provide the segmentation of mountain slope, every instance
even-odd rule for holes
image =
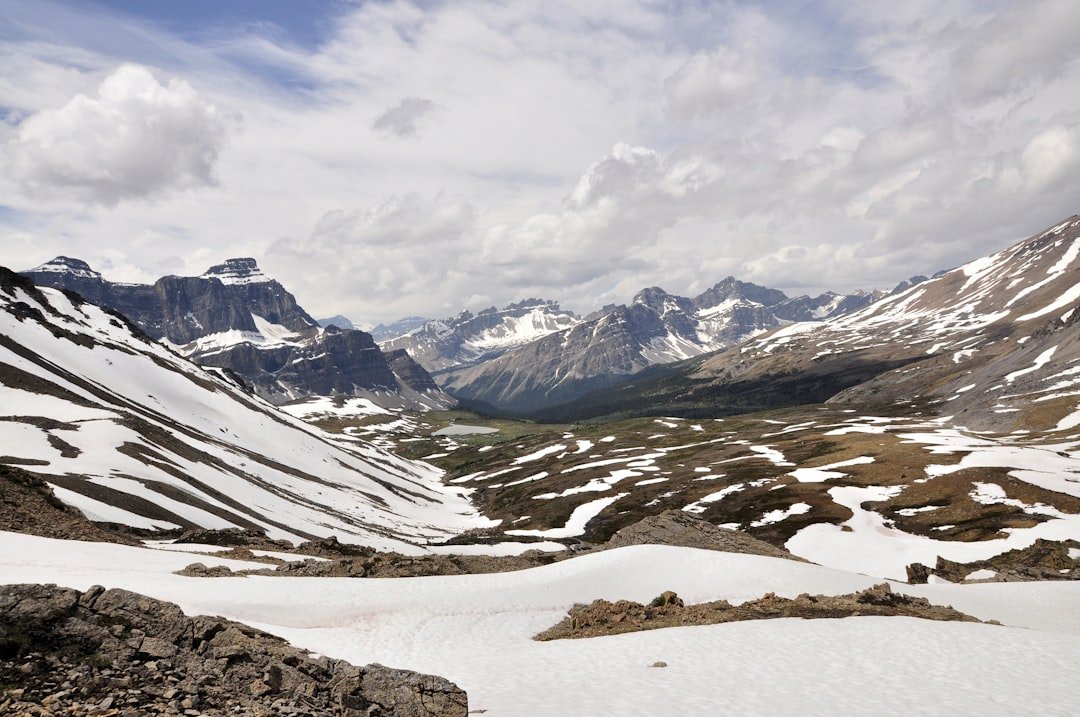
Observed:
[[[416,545],[485,523],[460,494],[441,485],[437,469],[398,458],[364,443],[340,443],[187,361],[142,334],[119,315],[85,302],[75,294],[39,287],[4,268],[0,271],[0,463],[19,466],[47,481],[60,499],[93,519],[147,530],[238,527],[263,529],[272,537],[296,540],[336,534],[344,540],[416,552]]]
[[[942,413],[962,412],[969,426],[999,427],[1027,421],[1035,428],[1056,427],[1071,411],[1073,397],[1080,394],[1073,363],[1080,358],[1074,314],[1080,299],[1080,217],[1074,217],[1008,248],[894,293],[860,311],[818,323],[797,323],[754,338],[741,346],[656,371],[609,392],[594,394],[561,409],[561,417],[647,411],[691,416],[747,410],[742,397],[755,395],[754,409],[818,402],[837,394],[835,401],[863,402],[938,401]]]
[[[455,396],[518,412],[536,411],[576,399],[592,390],[613,386],[650,366],[679,361],[734,344],[775,327],[795,321],[825,319],[864,307],[878,296],[862,293],[844,296],[829,293],[816,297],[787,297],[783,292],[747,283],[728,277],[694,299],[672,295],[655,286],[640,291],[629,306],[615,306],[565,331],[546,336],[492,360],[439,373],[436,379]]]
[[[119,311],[155,340],[164,341],[181,354],[202,365],[231,369],[254,387],[261,396],[276,403],[337,393],[368,398],[395,407],[446,408],[455,402],[431,383],[430,377],[417,376],[417,382],[395,374],[369,334],[335,325],[321,327],[280,283],[264,275],[253,258],[230,259],[197,277],[164,276],[152,285],[111,283],[81,260],[61,256],[24,274],[40,285],[73,290],[97,304]]]

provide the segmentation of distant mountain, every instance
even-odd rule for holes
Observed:
[[[325,328],[332,326],[340,329],[349,330],[355,330],[358,328],[346,317],[342,315],[336,315],[329,318],[318,319],[317,324]]]
[[[557,302],[540,299],[527,299],[502,308],[490,307],[474,314],[467,310],[452,318],[429,321],[403,334],[379,343],[384,350],[405,349],[425,368],[432,372],[492,359],[508,351],[578,324],[582,320],[572,312],[561,309]]]
[[[828,401],[888,405],[925,404],[970,428],[1065,430],[1080,426],[1075,403],[1080,389],[1080,247],[1080,215],[1008,248],[930,278],[916,277],[864,309],[820,322],[792,324],[753,338],[740,346],[672,365],[655,368],[614,389],[592,393],[567,404],[546,410],[545,417],[564,420],[611,415],[717,415]]]
[[[370,332],[374,340],[380,344],[402,336],[423,325],[430,321],[429,319],[417,316],[409,316],[385,325],[381,324],[376,325]]]
[[[484,522],[460,495],[444,490],[437,469],[404,460],[367,444],[340,440],[289,416],[153,341],[119,314],[87,302],[75,294],[35,286],[30,280],[0,267],[0,468],[16,466],[45,482],[58,499],[94,520],[151,532],[196,528],[246,528],[296,542],[335,535],[344,541],[415,553],[430,539],[441,540]],[[218,286],[254,286],[257,282],[230,284],[214,279]]]
[[[277,404],[309,396],[340,394],[369,397],[381,405],[416,408],[445,408],[455,401],[437,388],[431,388],[431,380],[410,369],[408,379],[396,374],[369,334],[355,330],[320,326],[280,283],[264,274],[253,258],[232,258],[196,277],[165,276],[151,285],[110,283],[81,260],[59,257],[23,274],[39,285],[72,290],[94,303],[120,312],[148,335],[201,365],[231,370],[248,382],[263,397]]]
[[[829,293],[816,297],[788,297],[782,292],[728,277],[693,299],[674,295],[654,286],[640,291],[629,306],[611,306],[566,330],[547,335],[497,357],[475,365],[447,370],[435,375],[440,384],[456,396],[515,412],[529,412],[572,400],[592,390],[612,386],[653,365],[671,363],[727,347],[781,325],[797,321],[822,320],[862,308],[881,295],[858,292],[847,296]]]

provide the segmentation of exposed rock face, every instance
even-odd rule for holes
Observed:
[[[678,546],[781,558],[806,562],[784,549],[753,537],[745,533],[720,527],[679,510],[669,510],[657,515],[647,517],[618,531],[602,547],[606,549],[645,544]]]
[[[918,562],[907,566],[908,582],[914,584],[928,583],[930,575],[952,582],[976,581],[983,582],[1002,582],[1044,580],[1080,580],[1080,558],[1071,557],[1080,547],[1080,542],[1074,540],[1056,541],[1037,539],[1034,544],[1026,548],[1007,551],[996,556],[984,560],[962,563],[948,560],[939,556],[933,569]]]
[[[89,521],[78,511],[65,505],[57,499],[50,488],[39,477],[13,466],[0,464],[0,530],[24,533],[52,538],[80,540],[131,543],[135,541]]]
[[[912,597],[893,592],[886,582],[865,590],[847,595],[834,596],[802,594],[792,600],[769,593],[761,598],[734,606],[724,600],[687,606],[674,592],[666,591],[647,606],[623,599],[614,603],[604,600],[574,607],[562,622],[534,638],[542,641],[558,639],[591,637],[678,626],[715,624],[749,620],[784,618],[820,619],[859,616],[903,616],[934,620],[976,622],[980,620],[948,607],[934,605],[924,598]]]
[[[263,274],[253,258],[236,258],[212,267],[199,277],[166,276],[151,285],[109,283],[81,260],[60,257],[23,274],[41,285],[72,290],[94,303],[120,312],[155,340],[166,340],[184,355],[201,365],[232,370],[263,397],[278,403],[314,395],[363,395],[378,401],[380,394],[397,394],[393,406],[450,406],[454,403],[421,368],[399,358],[395,359],[404,375],[398,375],[378,349],[370,334],[337,324],[321,327],[280,283]]]
[[[329,395],[336,393],[351,395],[358,389],[397,391],[398,379],[368,333],[356,331],[344,331],[331,326],[303,343],[264,347],[249,343],[241,343],[220,351],[194,355],[195,360],[202,365],[232,369],[253,385],[258,393],[276,402],[282,402],[300,395]]]
[[[594,390],[613,386],[650,366],[678,361],[736,344],[750,336],[789,322],[821,320],[861,308],[878,297],[874,294],[859,293],[844,297],[830,292],[817,297],[788,298],[783,292],[727,278],[693,299],[673,295],[656,286],[640,290],[629,306],[612,306],[569,329],[539,339],[496,358],[475,365],[446,370],[438,375],[439,382],[457,396],[513,411],[530,412],[566,402]]]
[[[375,665],[356,667],[340,660],[308,657],[308,653],[264,632],[219,617],[186,617],[177,606],[123,590],[94,587],[84,593],[54,586],[16,585],[0,589],[0,714],[130,715],[161,714],[243,715],[301,715],[345,717],[464,717],[468,712],[466,693],[443,678]]]
[[[412,358],[405,349],[397,349],[384,352],[385,359],[392,372],[407,385],[414,390],[423,392],[428,391],[441,391],[438,385],[424,368]]]

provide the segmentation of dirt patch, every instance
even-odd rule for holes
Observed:
[[[769,593],[761,598],[735,606],[724,600],[685,606],[675,593],[669,591],[662,594],[649,605],[625,600],[614,602],[597,600],[590,604],[574,606],[564,620],[533,638],[540,641],[594,637],[670,627],[717,624],[740,621],[782,618],[820,619],[859,616],[902,616],[945,621],[981,622],[975,618],[947,606],[934,605],[924,598],[912,597],[893,592],[886,582],[866,590],[846,595],[832,596],[802,594],[792,600]]]

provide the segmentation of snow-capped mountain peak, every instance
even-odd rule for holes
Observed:
[[[95,271],[83,260],[62,256],[57,257],[34,268],[28,272],[41,273],[64,274],[85,279],[101,280],[102,276],[99,272]]]
[[[237,285],[269,282],[273,280],[262,272],[254,258],[245,257],[228,259],[222,264],[213,266],[201,275],[201,278],[216,279],[227,285]]]
[[[379,342],[384,350],[404,348],[422,365],[429,370],[438,370],[489,359],[552,334],[571,328],[581,322],[581,318],[572,312],[561,309],[557,301],[529,298],[500,308],[493,306],[474,313],[466,309],[453,318],[430,321],[394,338]]]

